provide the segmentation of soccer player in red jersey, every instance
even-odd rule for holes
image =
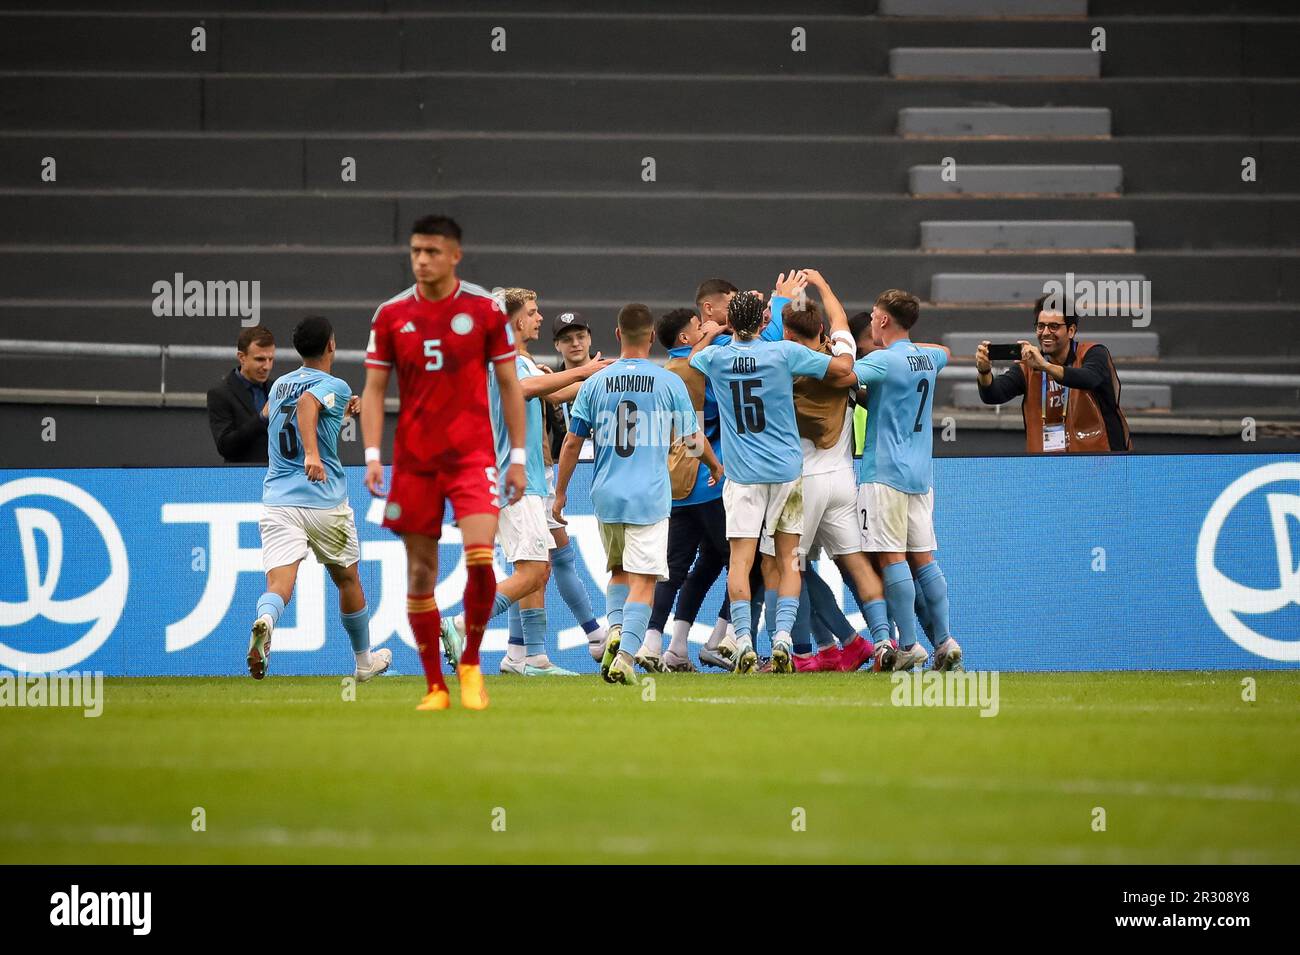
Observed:
[[[488,291],[457,279],[456,268],[462,257],[460,228],[450,217],[425,216],[413,224],[409,255],[416,284],[376,309],[366,353],[367,376],[362,398],[361,420],[366,460],[366,486],[373,496],[384,496],[384,471],[380,456],[386,387],[393,368],[397,371],[400,408],[394,447],[393,469],[383,524],[403,539],[407,558],[409,620],[426,675],[428,690],[417,710],[443,710],[451,706],[440,659],[441,620],[434,598],[438,552],[445,502],[449,499],[466,548],[467,579],[464,598],[465,646],[457,666],[463,706],[481,710],[489,704],[478,659],[481,641],[497,595],[493,557],[499,502],[497,463],[488,403],[488,367],[496,378],[512,452],[504,479],[506,504],[517,501],[525,488],[525,419],[522,392],[516,375],[514,339],[505,313]]]

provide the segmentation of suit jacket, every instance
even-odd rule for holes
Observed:
[[[250,464],[268,464],[268,456],[266,420],[255,409],[247,387],[238,376],[237,370],[233,369],[207,393],[207,406],[210,426],[217,450],[227,463]],[[267,380],[268,393],[273,380]]]

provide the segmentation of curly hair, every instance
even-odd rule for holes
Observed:
[[[731,300],[728,306],[728,321],[737,338],[744,340],[753,339],[758,333],[762,324],[765,307],[763,300],[756,295],[746,292],[736,294]]]
[[[525,307],[528,302],[537,300],[537,293],[529,289],[511,287],[503,289],[503,299],[507,315],[513,318],[518,311]]]

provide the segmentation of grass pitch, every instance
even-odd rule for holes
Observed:
[[[999,715],[981,719],[978,710],[893,707],[889,677],[865,675],[661,675],[651,702],[638,689],[606,686],[594,677],[555,679],[489,678],[490,710],[415,713],[423,680],[389,676],[358,688],[356,702],[344,702],[337,678],[106,680],[104,714],[89,720],[79,710],[0,709],[0,861],[31,863],[445,863],[624,862],[1297,863],[1300,855],[1300,673],[1257,673],[1257,702],[1243,702],[1241,673],[1001,674]],[[1105,831],[1094,831],[1095,807],[1105,810]],[[202,807],[207,830],[194,832],[195,809]]]

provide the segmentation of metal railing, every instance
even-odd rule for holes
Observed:
[[[169,360],[233,360],[233,349],[229,346],[184,345],[38,341],[17,339],[0,339],[0,354],[92,358],[125,358],[158,360],[160,364],[160,395],[166,396],[167,364]],[[1248,373],[1181,370],[1147,370],[1125,368],[1121,376],[1122,382],[1136,384],[1199,385],[1288,389],[1300,389],[1300,374]],[[949,365],[942,373],[944,377],[961,381],[974,381],[978,377],[973,365]],[[360,364],[364,359],[364,350],[341,349],[336,352],[336,361],[346,364]]]

